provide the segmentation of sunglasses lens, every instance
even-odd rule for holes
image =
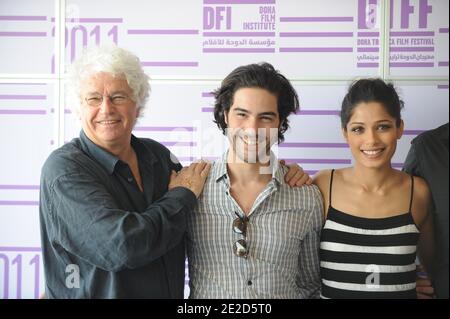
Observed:
[[[246,232],[247,224],[248,219],[246,217],[242,218],[239,217],[234,220],[232,225],[233,231],[244,236],[246,236]]]
[[[242,219],[238,218],[234,220],[233,225],[233,231],[239,234],[245,235],[245,224]]]
[[[246,231],[248,219],[246,216],[242,219],[237,213],[235,214],[239,216],[233,222],[232,227],[233,231],[241,235],[246,236]],[[234,243],[233,248],[234,254],[239,257],[243,257],[246,258],[248,254],[247,244],[245,240],[246,239],[240,239]]]
[[[247,244],[245,240],[241,239],[241,240],[236,241],[233,246],[235,255],[239,257],[247,257],[248,252],[247,248]]]

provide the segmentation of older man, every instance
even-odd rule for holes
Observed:
[[[113,46],[89,49],[73,64],[69,74],[69,88],[75,97],[76,111],[82,126],[80,136],[53,152],[44,164],[41,177],[40,208],[41,231],[47,298],[182,298],[184,289],[184,249],[183,240],[186,224],[186,217],[196,203],[196,199],[202,190],[210,165],[204,162],[195,163],[181,170],[181,165],[173,162],[169,150],[151,139],[137,138],[132,135],[132,130],[148,96],[149,89],[148,78],[142,69],[139,59],[128,51]]]

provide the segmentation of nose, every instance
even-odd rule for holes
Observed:
[[[257,119],[253,118],[254,117],[249,117],[245,125],[245,130],[248,135],[252,136],[256,136],[258,133],[258,123]]]
[[[109,97],[108,96],[104,96],[101,104],[100,105],[100,111],[103,113],[107,114],[112,113],[113,105]]]
[[[377,144],[379,140],[378,135],[376,129],[368,129],[366,132],[366,144],[371,145],[375,145]]]

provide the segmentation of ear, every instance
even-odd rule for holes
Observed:
[[[404,122],[405,121],[401,120],[400,125],[397,129],[397,139],[400,139],[402,137],[404,130]]]
[[[229,112],[228,111],[224,111],[224,121],[227,126],[228,126],[228,114]]]

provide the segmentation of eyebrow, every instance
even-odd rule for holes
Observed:
[[[263,112],[256,115],[261,116],[272,116],[276,117],[277,115],[277,113],[273,112]],[[245,113],[250,114],[252,113],[247,110],[242,108],[237,107],[232,110],[235,112],[241,112]]]
[[[382,120],[376,121],[375,123],[389,122],[389,123],[393,122],[392,120],[384,119]],[[356,124],[360,125],[364,125],[366,123],[362,122],[352,122],[348,124],[352,125],[356,125]]]
[[[122,90],[118,90],[116,91],[112,91],[110,95],[111,96],[118,94],[129,95],[128,93]],[[93,94],[103,95],[100,92],[96,91],[90,91],[85,94],[90,95],[95,95]]]

